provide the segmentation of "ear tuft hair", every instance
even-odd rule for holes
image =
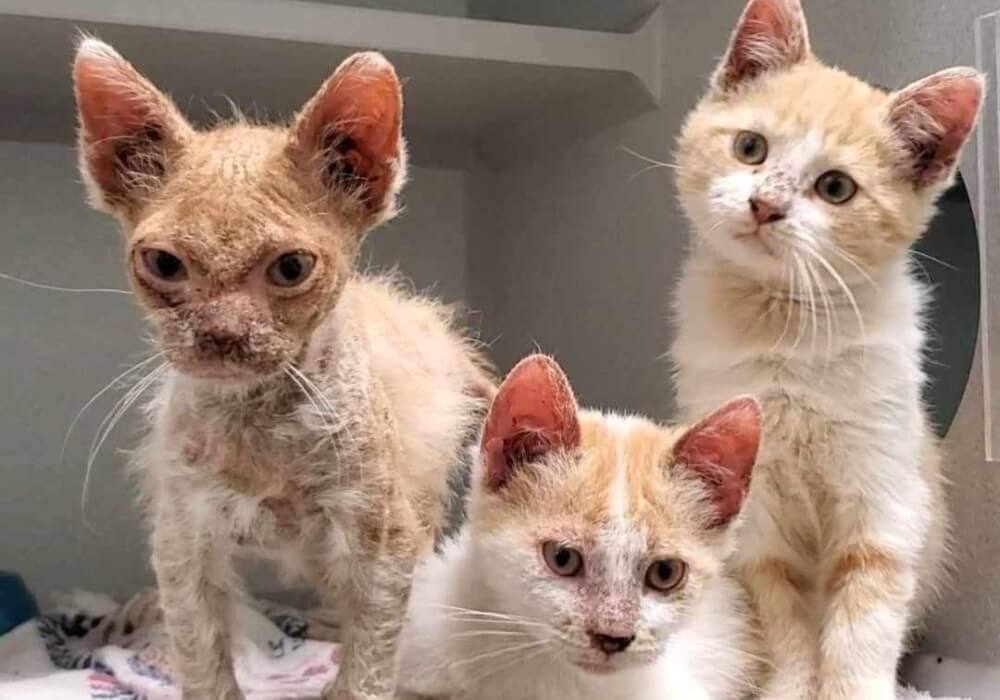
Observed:
[[[362,52],[348,57],[302,109],[293,128],[293,148],[305,166],[311,169],[320,187],[357,212],[365,230],[395,215],[397,195],[405,179],[407,164],[406,148],[402,135],[403,102],[400,83],[392,64],[378,52]]]
[[[985,77],[973,68],[958,67],[944,70],[914,83],[893,95],[889,106],[888,119],[903,147],[905,155],[901,167],[919,190],[929,186],[948,186],[953,179],[961,153],[978,121],[985,91]]]
[[[157,89],[109,45],[95,38],[83,36],[79,41],[73,67],[73,76],[79,123],[78,146],[81,170],[95,208],[122,215],[158,189],[168,173],[171,160],[193,130],[167,97]]]
[[[788,68],[807,59],[810,54],[810,45],[806,20],[799,0],[750,0],[733,34],[726,54],[714,74],[712,80],[713,89],[720,93],[727,93],[771,71]]]

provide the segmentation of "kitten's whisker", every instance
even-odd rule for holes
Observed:
[[[463,658],[454,662],[451,667],[462,667],[477,663],[481,661],[492,659],[507,654],[536,648],[549,644],[548,640],[535,640],[520,644],[516,644],[488,650],[484,652],[468,657]]]
[[[629,177],[628,182],[631,182],[635,180],[646,173],[651,171],[661,169],[667,167],[667,166],[660,164],[652,164],[644,167]]]
[[[796,353],[800,345],[807,326],[807,320],[803,310],[804,302],[799,299],[799,290],[795,289],[792,294],[793,299],[792,303],[794,303],[798,313],[799,325],[795,340],[787,359],[790,360]],[[800,267],[800,259],[797,253],[792,253],[796,268]],[[798,283],[798,277],[796,277],[796,286]],[[806,284],[803,279],[801,284]]]
[[[807,258],[805,261],[807,271],[814,280],[825,310],[827,333],[827,346],[824,365],[828,366],[833,354],[834,332],[834,321],[836,320],[839,326],[839,319],[834,318],[834,309],[832,305],[830,297],[825,287],[821,282],[811,259]]]
[[[801,257],[796,256],[796,264],[803,276],[804,284],[809,302],[809,316],[811,321],[812,333],[810,344],[810,355],[815,356],[818,331],[818,325],[816,299],[813,288],[813,279],[809,274],[808,269]]]
[[[165,353],[158,352],[151,356],[130,367],[118,375],[96,393],[79,409],[70,423],[62,443],[59,455],[60,466],[64,461],[65,455],[71,435],[86,411],[105,394],[130,375],[158,359],[163,357]]]
[[[840,250],[834,246],[829,246],[829,250],[839,257],[858,271],[873,288],[877,291],[881,288],[867,271],[863,268],[857,260],[845,252]],[[817,255],[823,251],[816,250]]]
[[[790,298],[785,301],[786,309],[785,322],[781,333],[769,350],[767,354],[770,355],[776,351],[784,340],[790,327],[793,307],[793,303]],[[794,275],[794,271],[789,264],[789,254],[787,251],[783,257],[783,272],[782,279],[784,284],[785,279]],[[791,285],[793,282],[790,278],[787,285]]]
[[[483,630],[471,630],[450,635],[454,638],[466,638],[470,637],[474,638],[485,637],[513,637],[528,638],[533,636],[530,632],[526,631],[510,630],[487,629]]]
[[[931,255],[915,249],[911,249],[910,253],[916,256],[923,258],[941,265],[942,266],[953,271],[959,271],[959,268]]]
[[[93,466],[100,451],[108,437],[124,415],[146,390],[158,380],[168,366],[169,362],[165,362],[152,370],[132,387],[116,404],[108,415],[102,422],[92,443],[88,456],[81,496],[81,508],[83,521],[92,531],[86,515],[86,506]]]
[[[69,293],[104,293],[126,295],[132,296],[132,291],[113,288],[80,288],[68,287],[36,282],[4,273],[0,273],[0,278],[12,282],[33,288],[50,291]]]
[[[488,667],[485,672],[479,674],[471,679],[472,684],[478,683],[487,678],[513,666],[522,664],[537,656],[550,650],[545,645],[540,648],[535,648],[529,649],[516,656],[512,659],[507,660],[501,664]]]
[[[289,378],[296,384],[313,407],[317,415],[323,422],[324,426],[328,432],[333,433],[333,426],[327,419],[326,413],[313,396],[313,392],[308,388],[306,384],[297,377],[295,371],[290,365],[286,365],[283,370]]]
[[[862,313],[854,295],[850,288],[837,271],[822,255],[816,253],[815,258],[827,271],[844,293],[854,312],[858,325],[858,329],[862,339],[862,344],[863,352],[867,347],[866,328],[864,322]]]
[[[655,168],[667,168],[680,171],[685,169],[683,167],[673,163],[664,162],[640,153],[622,144],[621,149],[627,153],[649,164]]]

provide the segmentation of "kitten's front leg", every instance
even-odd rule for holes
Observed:
[[[396,692],[398,665],[398,643],[406,611],[416,559],[418,527],[409,504],[398,496],[388,496],[387,501],[358,518],[349,577],[345,590],[350,616],[345,631],[343,660],[336,679],[323,693],[322,700],[391,700]]]
[[[908,627],[908,605],[915,589],[915,574],[901,556],[885,546],[859,540],[841,546],[833,557],[825,580],[828,600],[820,647],[819,700],[893,700],[896,696],[897,663],[903,652],[903,646]]]
[[[761,700],[812,700],[816,690],[817,638],[808,605],[802,591],[807,587],[806,578],[785,558],[775,555],[764,555],[743,565],[743,577],[759,622],[771,665],[771,676],[760,696]]]
[[[229,628],[231,605],[229,592],[231,575],[227,553],[218,551],[209,532],[185,513],[179,495],[172,494],[159,500],[153,526],[152,555],[168,637],[184,700],[243,700],[233,669]]]

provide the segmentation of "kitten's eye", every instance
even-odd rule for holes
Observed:
[[[547,564],[554,573],[563,577],[572,577],[577,575],[583,570],[583,558],[581,553],[575,549],[564,546],[556,542],[550,542],[543,543],[543,555]]]
[[[187,279],[187,269],[180,258],[164,250],[150,248],[142,251],[141,255],[143,263],[150,274],[159,279],[168,282],[180,282]]]
[[[763,163],[766,159],[768,155],[768,143],[764,136],[758,133],[749,131],[742,131],[736,135],[733,148],[734,154],[737,159],[749,165],[758,165]]]
[[[315,264],[315,256],[301,252],[286,253],[273,262],[268,269],[268,278],[272,284],[282,287],[293,287],[301,284],[310,276]]]
[[[648,568],[645,579],[646,585],[655,590],[662,593],[670,593],[680,588],[686,581],[688,568],[685,562],[672,559],[667,559],[654,562]]]
[[[834,170],[825,173],[818,178],[815,187],[817,194],[829,203],[837,205],[843,204],[851,200],[859,190],[855,181],[845,173]]]

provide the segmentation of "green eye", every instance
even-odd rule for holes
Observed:
[[[583,556],[578,550],[564,546],[556,542],[549,541],[543,544],[542,551],[545,562],[554,573],[562,577],[575,577],[583,571]]]
[[[736,158],[742,162],[751,165],[758,165],[763,163],[766,159],[768,155],[768,143],[764,136],[758,133],[749,131],[742,131],[736,135],[733,147],[733,151]]]
[[[671,593],[677,590],[686,582],[688,567],[684,561],[673,559],[664,559],[652,563],[646,571],[645,582],[648,587],[661,593]]]
[[[858,184],[849,176],[841,171],[833,170],[825,173],[818,178],[815,187],[817,194],[826,201],[835,205],[845,204],[855,196],[858,190]]]

